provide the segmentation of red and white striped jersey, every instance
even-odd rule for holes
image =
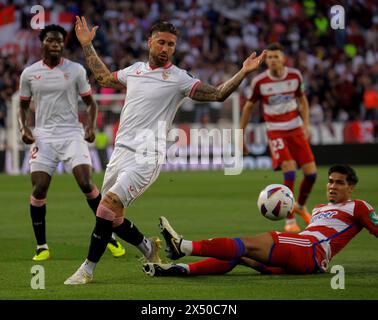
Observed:
[[[292,130],[302,126],[303,122],[298,111],[298,105],[296,98],[303,95],[303,79],[299,70],[293,68],[285,67],[283,76],[279,78],[274,78],[268,70],[256,76],[252,81],[251,86],[252,92],[249,100],[253,102],[262,101],[264,119],[268,130],[269,131]]]
[[[310,224],[299,235],[309,235],[316,238],[325,251],[328,262],[341,250],[345,247],[350,240],[364,228],[365,228],[372,234],[378,237],[378,216],[375,212],[373,207],[366,202],[361,200],[351,200],[346,202],[334,204],[333,203],[317,205],[312,212],[312,218]]]

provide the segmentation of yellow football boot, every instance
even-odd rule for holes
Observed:
[[[51,256],[50,253],[49,249],[43,248],[39,248],[41,249],[37,249],[36,255],[32,258],[32,260],[37,261],[42,261],[50,259]]]
[[[113,256],[117,258],[122,256],[125,255],[125,249],[120,242],[112,238],[107,245],[108,250],[109,249]]]

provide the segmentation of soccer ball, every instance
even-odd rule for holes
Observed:
[[[280,220],[286,218],[289,213],[291,213],[294,207],[294,197],[292,192],[287,186],[280,184],[271,184],[264,188],[261,192],[258,198],[257,205],[260,212],[263,216],[271,220]]]

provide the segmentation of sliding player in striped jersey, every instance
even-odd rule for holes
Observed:
[[[83,66],[63,57],[64,43],[67,33],[60,25],[48,25],[41,31],[40,38],[42,45],[43,58],[25,69],[22,73],[20,79],[20,107],[19,120],[22,139],[26,144],[31,144],[30,161],[31,180],[33,188],[30,200],[30,211],[37,247],[33,261],[42,261],[50,258],[50,252],[46,239],[46,199],[51,179],[60,161],[64,162],[67,170],[72,172],[91,209],[95,213],[102,197],[91,176],[92,165],[87,142],[94,142],[95,136],[97,106],[92,97],[92,92]],[[79,94],[87,107],[88,115],[87,124],[84,131],[78,116],[78,98]],[[125,254],[125,250],[119,242],[113,237],[108,244],[109,249],[116,258]],[[33,131],[27,126],[26,113],[30,106],[32,97],[35,107],[35,127]]]
[[[252,79],[252,94],[244,105],[241,120],[241,127],[244,131],[248,124],[252,111],[262,103],[263,116],[266,124],[273,169],[276,170],[281,169],[284,177],[284,184],[294,192],[294,186],[297,167],[302,168],[304,176],[299,189],[298,200],[293,211],[286,220],[285,232],[300,232],[299,227],[294,216],[294,212],[298,213],[307,225],[311,217],[304,206],[316,180],[317,170],[313,154],[308,142],[309,130],[309,111],[308,102],[303,89],[303,80],[300,71],[296,69],[285,67],[285,58],[281,44],[276,43],[268,46],[266,61],[269,69]],[[244,143],[244,154],[248,154],[248,147]]]
[[[328,174],[327,193],[328,203],[314,207],[310,224],[303,231],[298,234],[291,233],[269,232],[253,237],[227,238],[220,238],[198,241],[191,241],[185,240],[177,234],[164,216],[160,218],[160,226],[167,244],[167,251],[170,258],[175,260],[184,256],[206,256],[210,258],[197,262],[186,264],[144,264],[144,272],[152,276],[179,275],[199,275],[222,274],[229,272],[237,265],[246,265],[264,274],[283,274],[287,273],[300,274],[308,274],[327,271],[331,259],[347,245],[352,238],[364,228],[378,238],[378,217],[373,207],[363,200],[352,200],[351,195],[358,181],[357,175],[351,167],[344,165],[334,165],[329,170]]]

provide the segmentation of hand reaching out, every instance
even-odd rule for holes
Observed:
[[[78,39],[82,46],[86,45],[91,43],[95,36],[98,26],[93,27],[90,31],[85,18],[86,17],[82,17],[76,16],[75,32]]]
[[[248,74],[249,73],[257,69],[265,59],[266,55],[266,50],[264,50],[260,55],[256,57],[256,52],[253,52],[243,63],[243,68],[244,72]]]

